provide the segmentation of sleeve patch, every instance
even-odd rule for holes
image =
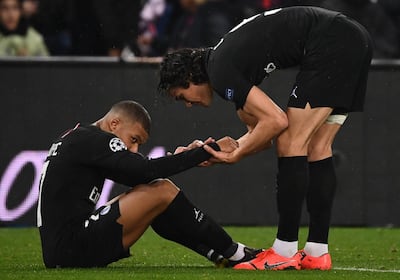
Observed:
[[[122,151],[127,149],[126,145],[124,144],[122,140],[116,137],[115,137],[111,139],[109,143],[109,148],[110,146],[111,151],[116,152]]]

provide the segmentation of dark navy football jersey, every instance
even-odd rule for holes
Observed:
[[[243,108],[248,94],[252,86],[260,84],[266,76],[277,69],[282,69],[300,65],[306,52],[312,52],[314,43],[324,38],[317,31],[327,27],[339,13],[315,7],[292,7],[273,10],[258,14],[245,20],[227,33],[215,47],[209,49],[206,60],[206,67],[209,78],[214,91],[223,98],[234,102],[237,108]]]
[[[175,155],[154,159],[145,158],[141,154],[128,151],[122,141],[113,134],[105,132],[93,125],[82,126],[78,125],[74,129],[68,132],[53,143],[51,147],[43,169],[40,186],[38,210],[38,226],[53,236],[57,236],[69,226],[78,223],[83,223],[94,209],[102,190],[103,184],[106,178],[130,187],[144,183],[148,183],[154,179],[167,177],[193,167],[211,157],[203,148],[198,148]],[[217,145],[212,142],[211,147],[218,150]]]

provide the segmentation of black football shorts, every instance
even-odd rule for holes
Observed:
[[[312,108],[317,107],[330,107],[335,109],[341,113],[363,110],[369,68],[372,55],[372,43],[368,32],[357,22],[343,15],[339,15],[328,25],[319,27],[311,32],[310,37],[312,36],[314,40],[309,40],[305,47],[303,60],[288,102],[288,107],[304,108],[308,102]]]
[[[45,246],[42,250],[53,250],[47,254],[44,251],[44,256],[52,256],[44,259],[46,267],[103,267],[122,258],[129,257],[129,250],[124,249],[122,243],[122,225],[116,221],[120,216],[119,203],[117,202],[109,206],[102,206],[91,214],[85,221],[66,229],[58,240],[57,244],[53,244],[53,246]]]

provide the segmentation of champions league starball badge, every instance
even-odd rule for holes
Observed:
[[[125,144],[124,144],[122,140],[116,137],[114,138],[112,138],[109,143],[109,148],[110,146],[111,151],[116,152],[120,151],[127,150],[127,148]]]

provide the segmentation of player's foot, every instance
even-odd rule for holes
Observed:
[[[323,255],[319,257],[315,257],[308,255],[303,251],[305,250],[301,250],[297,253],[300,257],[300,259],[301,269],[314,270],[330,270],[332,266],[331,259],[331,257],[329,253],[323,254]]]
[[[271,248],[257,255],[257,257],[250,261],[246,262],[240,263],[234,266],[234,269],[253,270],[284,270],[291,269],[300,270],[300,259],[298,254],[296,254],[292,257],[288,258],[280,255],[275,252],[273,248]]]
[[[207,255],[207,258],[212,262],[216,265],[214,266],[221,268],[226,267],[227,260],[221,255],[215,252],[214,252],[211,254]]]
[[[257,249],[248,247],[244,247],[244,250],[245,256],[241,259],[237,261],[227,260],[226,266],[224,267],[233,267],[238,264],[241,263],[250,261],[254,259],[261,253],[265,250],[261,249]]]

